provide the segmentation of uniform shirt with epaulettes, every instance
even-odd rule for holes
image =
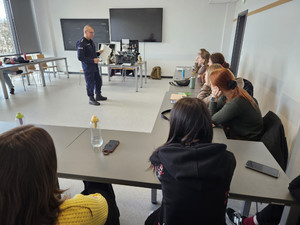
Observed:
[[[97,52],[96,51],[94,42],[90,39],[91,40],[88,40],[84,37],[83,37],[77,42],[76,46],[77,50],[78,61],[79,59],[82,63],[82,67],[85,73],[86,72],[99,72],[98,65],[94,63],[94,58],[97,58],[100,54],[101,53]]]

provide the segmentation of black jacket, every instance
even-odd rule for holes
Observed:
[[[264,129],[263,134],[261,138],[261,140],[270,152],[281,167],[284,171],[286,170],[288,158],[288,149],[285,135],[284,128],[279,117],[274,113],[270,110],[263,118]]]
[[[296,200],[299,202],[300,202],[300,174],[299,176],[292,180],[290,184],[289,185],[289,190],[291,194],[294,198]]]
[[[230,152],[226,151],[226,145],[209,143],[210,144],[199,144],[192,146],[184,146],[180,144],[170,144],[159,148],[158,151],[154,152],[150,158],[150,160],[155,170],[156,174],[162,185],[162,189],[163,197],[161,206],[158,211],[155,220],[153,224],[168,225],[174,225],[178,224],[185,225],[204,225],[225,224],[225,212],[230,184],[236,164],[234,155]]]
[[[83,37],[76,43],[77,53],[78,61],[79,59],[82,63],[82,67],[84,72],[99,72],[98,65],[94,63],[94,58],[96,58],[101,54],[98,52],[96,52],[96,48],[94,43],[93,40],[88,40],[84,37]]]

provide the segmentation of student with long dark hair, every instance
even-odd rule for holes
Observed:
[[[57,161],[55,147],[52,138],[44,129],[29,125],[18,127],[0,135],[0,225],[53,225],[57,224],[62,225],[66,224],[79,225],[87,224],[92,225],[101,225],[105,224],[108,213],[108,206],[104,197],[99,194],[94,194],[86,196],[79,194],[71,199],[60,199],[60,195],[63,191],[58,188],[57,177]]]
[[[232,73],[227,69],[221,68],[213,71],[210,76],[212,91],[212,96],[211,101],[209,104],[209,108],[212,118],[212,122],[217,125],[222,125],[228,138],[237,139],[257,141],[260,140],[263,129],[263,121],[259,107],[255,100],[250,96],[246,90],[239,88]]]
[[[170,118],[170,128],[167,142],[160,147],[151,155],[150,160],[153,168],[162,186],[162,191],[163,197],[161,207],[151,214],[147,219],[145,225],[156,225],[161,224],[172,225],[183,224],[187,225],[191,224],[196,225],[216,225],[225,224],[225,212],[230,185],[236,163],[234,155],[230,152],[226,150],[226,145],[222,144],[212,143],[213,131],[209,113],[205,104],[202,100],[195,98],[183,98],[176,103],[171,111]]]

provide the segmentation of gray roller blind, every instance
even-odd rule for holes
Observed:
[[[21,53],[33,53],[40,52],[40,45],[35,25],[35,23],[32,9],[31,0],[9,0],[11,8],[13,20],[15,28],[16,36],[19,47],[20,54]]]

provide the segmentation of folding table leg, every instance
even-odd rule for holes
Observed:
[[[156,204],[157,202],[157,189],[151,189],[151,200],[152,204]]]
[[[246,216],[246,218],[249,214],[251,205],[252,202],[248,200],[245,200],[242,207],[241,211],[241,215]]]

